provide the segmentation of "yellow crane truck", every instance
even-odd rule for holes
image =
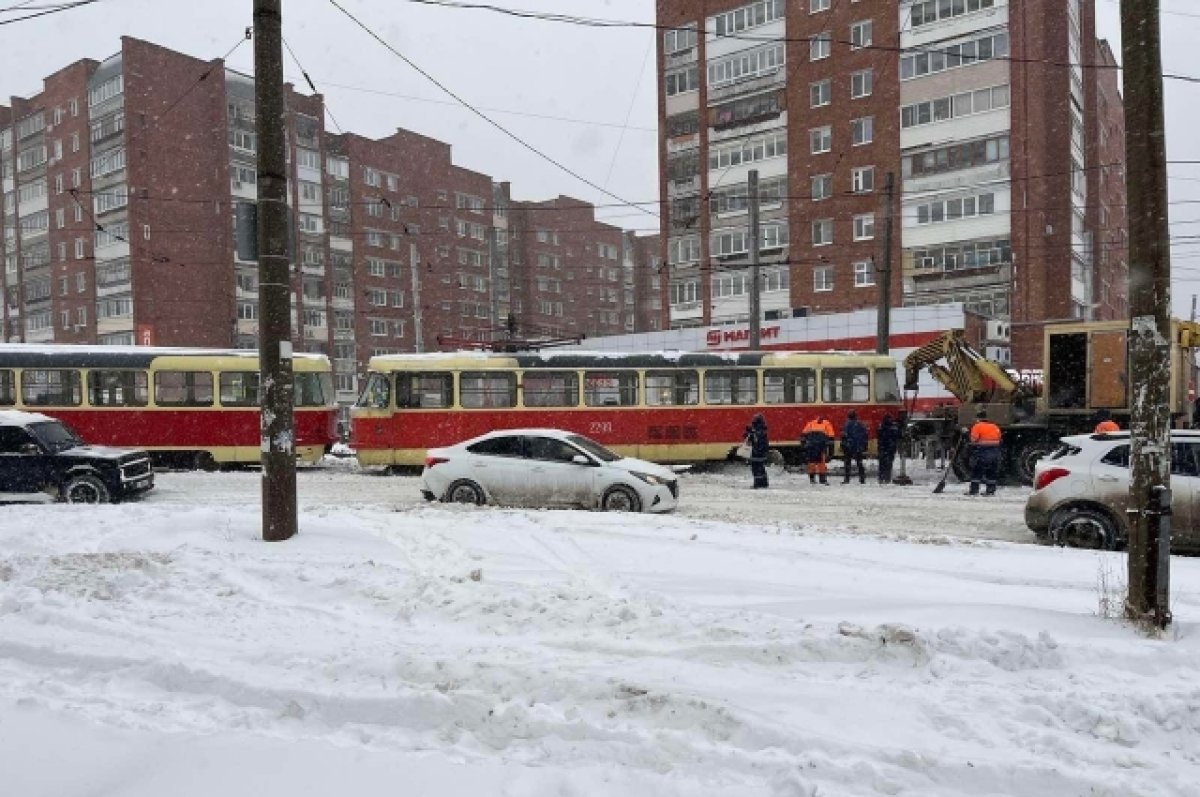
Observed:
[[[964,427],[969,427],[981,407],[987,410],[989,418],[1003,429],[1005,456],[1003,471],[1006,481],[1031,484],[1036,461],[1057,447],[1059,437],[1092,431],[1098,411],[1106,409],[1123,428],[1128,427],[1130,408],[1128,337],[1130,326],[1128,320],[1047,325],[1045,331],[1042,371],[1017,374],[986,358],[968,344],[961,329],[950,330],[905,357],[905,390],[909,400],[915,400],[919,374],[924,369],[959,401],[958,405],[910,419],[910,428],[915,434],[936,435],[959,453],[951,463],[960,479],[967,476],[966,447],[956,445]],[[1162,345],[1171,362],[1170,408],[1174,424],[1191,420],[1195,383],[1192,350],[1200,341],[1200,323],[1172,320],[1170,339]]]

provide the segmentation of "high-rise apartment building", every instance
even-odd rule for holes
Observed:
[[[257,142],[253,79],[215,61],[205,62],[138,39],[123,38],[120,52],[103,62],[81,60],[44,79],[41,93],[0,106],[0,277],[0,341],[255,347],[258,333],[258,272],[256,263],[239,259],[234,235],[237,204],[255,200]],[[289,197],[293,221],[292,329],[297,350],[330,354],[340,401],[351,402],[369,356],[492,340],[512,315],[522,328],[541,327],[561,335],[594,335],[659,328],[658,245],[596,220],[593,205],[563,197],[542,203],[513,201],[509,185],[452,163],[451,145],[403,129],[381,139],[326,130],[323,97],[302,95],[288,87],[286,94]]]
[[[1095,38],[1092,0],[773,0],[658,0],[659,45],[661,194],[666,211],[662,226],[669,323],[674,327],[744,321],[749,311],[747,177],[758,171],[763,312],[767,318],[842,311],[878,306],[884,264],[891,261],[892,304],[906,307],[957,301],[992,319],[998,337],[1011,332],[1011,352],[1018,365],[1039,362],[1043,323],[1061,319],[1122,317],[1125,307],[1123,112],[1110,50]],[[893,230],[890,258],[884,256],[890,185]]]

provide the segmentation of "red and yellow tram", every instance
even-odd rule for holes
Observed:
[[[885,412],[897,416],[903,408],[895,359],[886,355],[835,352],[821,353],[777,352],[620,354],[551,351],[527,354],[456,353],[373,357],[364,389],[352,413],[352,443],[361,464],[368,466],[419,466],[428,448],[451,444],[498,428],[555,427],[586,435],[623,454],[667,464],[728,459],[733,453],[754,413],[764,414],[773,446],[790,462],[800,459],[800,432],[806,421],[819,414],[830,418],[839,434],[850,410],[855,410],[873,435]]]
[[[44,413],[68,424],[88,443],[147,449],[158,464],[182,467],[213,467],[225,464],[257,464],[260,460],[259,360],[255,351],[131,347],[0,344],[0,408]],[[325,355],[299,354],[294,357],[296,454],[299,461],[310,463],[318,461],[335,442],[337,416],[330,363]]]

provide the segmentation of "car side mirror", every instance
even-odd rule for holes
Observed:
[[[591,466],[593,464],[592,461],[585,456],[581,455],[576,455],[571,459],[572,463],[579,465],[587,466]]]
[[[21,455],[38,455],[42,453],[42,449],[35,443],[30,442],[21,444],[18,450]]]

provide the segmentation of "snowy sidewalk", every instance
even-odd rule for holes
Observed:
[[[83,795],[443,794],[512,795],[1186,795],[1200,780],[1200,559],[1174,561],[1175,639],[1149,642],[1119,623],[1098,618],[1101,580],[1122,581],[1124,556],[953,538],[952,529],[904,524],[899,539],[806,523],[768,524],[702,519],[402,505],[401,510],[307,508],[300,537],[284,545],[260,543],[256,506],[187,505],[160,500],[116,507],[0,506],[0,764],[7,792],[24,797]]]

